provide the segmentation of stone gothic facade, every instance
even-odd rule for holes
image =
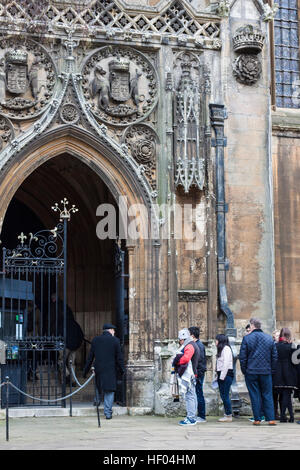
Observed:
[[[260,317],[265,331],[272,332],[276,326],[274,206],[271,137],[272,122],[270,94],[271,65],[270,34],[274,11],[261,0],[160,0],[64,0],[1,0],[0,7],[0,217],[2,225],[12,200],[19,190],[26,205],[42,218],[45,225],[52,223],[38,198],[50,202],[52,188],[61,188],[61,198],[73,178],[74,188],[81,183],[82,200],[97,197],[97,178],[103,182],[113,202],[125,197],[128,205],[143,204],[149,214],[153,209],[164,205],[165,213],[154,209],[155,238],[146,240],[127,238],[128,286],[127,406],[161,414],[178,412],[169,395],[170,359],[175,349],[178,329],[193,325],[200,326],[202,339],[207,347],[208,369],[206,390],[211,410],[216,404],[216,395],[209,385],[215,366],[214,339],[217,333],[227,332],[237,353],[245,326],[251,316]],[[178,222],[176,210],[186,205],[197,207],[196,242],[174,236]],[[87,223],[74,231],[74,252],[95,234],[95,225]],[[102,309],[88,334],[90,338],[97,334],[104,320],[114,320],[114,310],[111,304]],[[87,326],[88,315],[96,317],[97,307],[78,308],[78,320]],[[45,172],[36,181],[36,195],[30,198],[26,181],[43,168]],[[237,401],[244,391],[243,379],[238,371],[234,393]],[[67,155],[69,167],[58,166],[54,177],[54,162],[62,155]],[[83,182],[83,166],[92,172]],[[93,288],[85,296],[94,297]],[[70,296],[75,288],[71,281]]]

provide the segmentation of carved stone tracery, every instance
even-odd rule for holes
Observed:
[[[147,11],[133,11],[124,7],[118,0],[85,0],[81,1],[61,0],[42,0],[38,1],[32,0],[6,0],[0,3],[0,29],[2,21],[5,26],[7,20],[14,21],[21,31],[42,32],[55,31],[60,32],[61,28],[74,26],[80,34],[94,34],[105,32],[109,38],[114,36],[123,37],[124,40],[132,40],[132,35],[140,34],[144,42],[159,36],[181,37],[180,41],[192,39],[198,45],[216,49],[220,48],[220,26],[218,21],[199,18],[191,13],[180,0],[173,0],[168,6],[164,6],[160,12],[148,7]]]
[[[190,187],[194,185],[202,190],[205,182],[205,161],[203,155],[203,103],[201,103],[201,88],[207,87],[207,77],[204,78],[204,69],[201,70],[199,59],[193,53],[181,53],[177,59],[179,71],[179,80],[176,88],[175,97],[175,118],[176,122],[175,141],[174,140],[176,165],[175,176],[175,182],[176,186],[182,186],[187,194],[190,189]]]

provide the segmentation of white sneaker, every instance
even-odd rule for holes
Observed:
[[[206,423],[207,422],[206,419],[200,418],[202,417],[197,417],[196,420],[197,423]]]
[[[221,422],[232,422],[232,417],[231,415],[229,416],[224,415],[224,417],[219,419],[218,421]]]

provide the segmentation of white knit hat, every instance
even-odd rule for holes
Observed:
[[[186,328],[181,330],[180,330],[178,334],[178,339],[183,340],[188,339],[190,336],[189,330]]]

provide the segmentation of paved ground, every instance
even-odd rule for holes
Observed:
[[[0,450],[7,450],[131,450],[176,450],[233,449],[276,449],[280,450],[295,449],[300,449],[300,425],[294,424],[278,424],[275,428],[263,423],[259,428],[252,425],[247,418],[236,419],[231,423],[218,423],[217,418],[209,417],[208,422],[187,428],[183,428],[177,424],[179,419],[153,416],[131,416],[126,415],[114,417],[110,422],[102,418],[99,429],[96,416],[90,417],[61,417],[11,418],[9,422],[9,442],[6,441],[6,420],[0,420]]]

